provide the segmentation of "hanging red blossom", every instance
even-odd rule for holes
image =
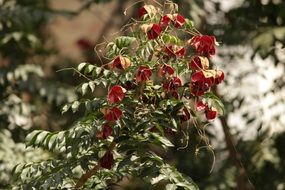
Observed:
[[[103,128],[102,133],[103,131],[102,138],[104,139],[108,138],[112,133],[112,127],[110,125],[106,124],[104,124],[102,128]]]
[[[199,111],[205,111],[205,115],[207,119],[208,120],[212,120],[216,118],[218,113],[217,109],[213,107],[209,107],[207,104],[202,102],[203,101],[198,101],[196,104],[196,110]]]
[[[216,42],[216,38],[213,36],[203,35],[199,35],[191,38],[188,42],[190,45],[194,47],[199,55],[209,57],[215,55],[216,51],[216,47],[215,47],[218,43]]]
[[[192,58],[189,64],[190,68],[194,70],[204,70],[209,68],[209,62],[207,58],[206,57],[196,56]]]
[[[163,89],[167,92],[175,91],[180,87],[182,86],[182,82],[180,78],[178,77],[174,77],[169,81],[167,81],[163,83]]]
[[[112,107],[114,108],[103,108],[102,111],[103,115],[104,113],[104,118],[108,121],[115,121],[119,119],[122,115],[122,111],[118,108],[116,107]]]
[[[174,25],[176,28],[182,27],[184,25],[185,21],[185,19],[182,15],[178,14],[177,13]]]
[[[185,19],[182,15],[178,14],[167,14],[163,16],[162,17],[160,23],[160,24],[162,27],[166,27],[170,22],[173,23],[176,28],[178,28],[184,25],[185,21]]]
[[[137,82],[141,82],[149,80],[152,75],[152,73],[151,69],[147,66],[140,66],[137,72],[136,76],[136,80]]]
[[[110,169],[111,169],[114,163],[114,161],[113,154],[109,151],[108,150],[100,160],[99,162],[101,167],[103,168]]]
[[[149,40],[155,39],[160,35],[161,31],[161,29],[159,25],[157,24],[152,24],[152,25],[148,31],[147,32],[147,36]]]
[[[213,78],[209,77],[209,78],[206,77],[202,71],[198,71],[193,74],[191,78],[191,83],[190,87],[192,94],[194,94],[196,96],[200,96],[204,94],[204,93],[210,89],[213,83]]]
[[[118,85],[113,86],[109,91],[108,96],[108,101],[111,103],[117,103],[121,101],[122,101],[125,96],[126,88],[125,90],[122,86]]]
[[[208,108],[208,105],[203,103],[202,101],[198,101],[198,103],[197,101],[195,107],[197,111],[202,111]]]
[[[126,57],[121,56],[117,56],[111,63],[111,69],[115,69],[115,68],[117,69],[124,70],[131,66],[132,64],[130,60]]]
[[[178,57],[183,58],[185,55],[186,51],[184,47],[179,47],[175,45],[174,46],[170,45],[171,46],[167,46],[165,49],[165,53],[170,57]]]
[[[169,76],[174,74],[174,68],[172,66],[165,64],[161,66],[160,65],[158,72],[158,76],[161,77]]]
[[[139,8],[138,13],[138,17],[141,18],[145,15],[148,14],[155,14],[156,12],[156,8],[152,5],[144,5],[143,7]]]
[[[206,117],[208,120],[212,120],[216,118],[218,113],[217,109],[213,107],[206,109],[205,113]]]

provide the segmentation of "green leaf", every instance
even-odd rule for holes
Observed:
[[[85,62],[81,63],[80,63],[77,68],[78,68],[79,72],[80,71],[88,64]]]
[[[88,83],[88,84],[91,90],[91,92],[94,92],[95,88],[95,82],[91,81]]]
[[[43,131],[41,130],[34,130],[33,132],[29,133],[25,139],[26,144],[27,146],[31,146],[34,145],[38,135]]]
[[[63,106],[61,110],[61,112],[62,114],[68,111],[71,106],[70,104],[67,104]]]
[[[77,111],[80,105],[80,102],[78,101],[74,101],[71,107],[73,112],[73,113]]]
[[[85,95],[87,92],[89,85],[89,83],[86,83],[82,84],[82,88],[81,86],[82,91],[82,95]]]
[[[216,96],[213,92],[209,92],[205,94],[205,97],[209,99],[210,99],[210,104],[211,102],[212,106],[216,108],[221,115],[223,115],[225,112],[224,104],[222,102],[220,98]]]
[[[151,133],[151,134],[154,138],[160,142],[160,144],[164,145],[162,146],[170,147],[174,147],[174,145],[165,137],[158,135],[160,134],[155,133]]]
[[[174,184],[167,184],[165,188],[167,190],[176,190],[177,188],[178,187]]]
[[[186,18],[185,21],[185,28],[191,30],[194,28],[194,22]]]
[[[85,68],[84,73],[87,74],[91,72],[92,72],[95,67],[96,66],[90,64]]]

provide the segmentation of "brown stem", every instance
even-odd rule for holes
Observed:
[[[91,170],[86,172],[86,173],[82,175],[78,182],[76,184],[75,188],[76,190],[83,186],[87,181],[90,177],[91,177],[101,168],[99,164],[98,164],[94,166]]]

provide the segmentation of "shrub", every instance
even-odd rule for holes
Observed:
[[[85,110],[85,116],[75,123],[71,129],[54,133],[45,131],[37,130],[29,134],[26,139],[27,146],[43,148],[49,150],[55,154],[54,159],[41,162],[16,165],[14,172],[19,186],[25,189],[73,188],[104,189],[118,182],[127,177],[138,177],[147,181],[154,185],[161,183],[168,189],[175,189],[179,187],[186,189],[199,189],[189,177],[183,175],[173,166],[166,162],[161,153],[175,147],[171,141],[171,136],[184,131],[191,127],[196,127],[202,134],[205,127],[205,121],[214,119],[223,112],[223,106],[220,100],[210,90],[224,80],[224,71],[214,69],[209,60],[216,52],[217,41],[214,36],[203,35],[194,28],[192,21],[177,13],[177,4],[166,2],[164,9],[149,5],[145,5],[138,10],[138,18],[134,19],[124,28],[128,35],[118,37],[112,42],[107,43],[103,51],[105,57],[111,61],[100,66],[89,63],[82,63],[72,69],[87,80],[79,87],[82,92],[83,98],[63,106],[62,113],[72,110],[75,114],[78,110]],[[107,91],[105,96],[95,96],[94,93],[99,86],[105,86]]]

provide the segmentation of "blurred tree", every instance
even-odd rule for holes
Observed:
[[[253,188],[252,184],[256,189],[284,189],[284,168],[283,164],[284,154],[280,154],[277,147],[284,146],[282,139],[285,135],[277,130],[284,130],[285,121],[284,114],[284,104],[285,100],[284,89],[285,80],[284,75],[284,54],[285,32],[284,22],[285,18],[284,9],[285,1],[271,0],[209,1],[182,0],[177,2],[186,6],[181,6],[186,14],[192,15],[193,20],[199,19],[200,23],[198,28],[206,33],[215,34],[222,45],[219,51],[220,58],[215,61],[216,65],[221,65],[226,71],[226,83],[217,91],[224,101],[226,108],[226,114],[216,126],[222,125],[224,141],[217,136],[210,139],[215,143],[217,162],[213,173],[209,175],[208,180],[204,180],[203,173],[199,175],[201,168],[193,169],[197,162],[202,161],[204,156],[211,158],[211,154],[201,154],[196,159],[193,154],[191,167],[192,171],[188,173],[193,179],[199,179],[199,186],[208,189],[244,189]],[[239,170],[244,168],[247,175],[244,182],[239,181]],[[245,188],[241,188],[243,182],[249,185]],[[271,139],[272,131],[277,131],[275,135]],[[210,129],[217,134],[222,131]],[[248,184],[247,180],[251,181],[252,185]]]

